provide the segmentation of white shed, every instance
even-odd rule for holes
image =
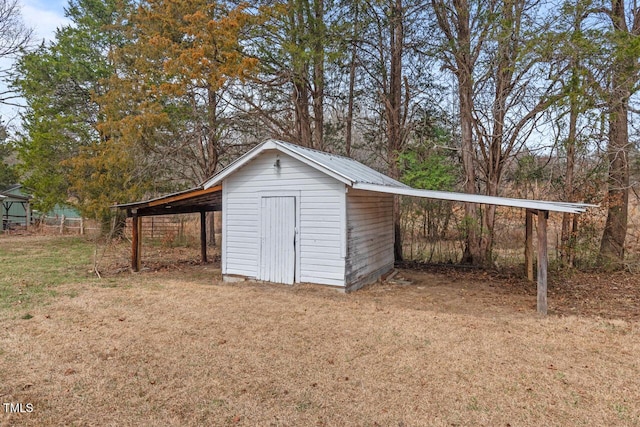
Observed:
[[[353,290],[376,280],[393,267],[393,190],[409,190],[409,187],[354,160],[271,139],[253,149],[206,182],[204,189],[222,184],[222,274],[227,280],[240,277],[290,284],[297,282],[315,283]],[[356,184],[368,185],[388,189],[389,193],[355,189]]]
[[[526,209],[525,263],[529,279],[533,281],[533,215],[537,216],[537,262],[538,312],[547,313],[547,219],[549,212],[580,213],[595,205],[581,203],[531,200],[417,189],[409,187],[354,160],[275,140],[269,140],[254,148],[197,188],[145,201],[116,205],[132,218],[132,270],[140,270],[140,218],[144,216],[199,212],[201,219],[201,241],[202,261],[206,262],[205,212],[222,210],[222,274],[227,281],[240,277],[289,284],[304,282],[333,286],[345,290],[353,290],[376,280],[394,266],[393,196],[405,196],[514,207]]]

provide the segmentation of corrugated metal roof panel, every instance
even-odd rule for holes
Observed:
[[[587,208],[598,206],[589,204],[519,199],[471,194],[415,189],[406,185],[352,159],[345,157],[324,152],[277,140],[268,140],[248,152],[203,184],[203,188],[207,189],[214,185],[220,184],[225,178],[266,150],[277,150],[293,157],[356,189],[402,195],[454,201],[517,207],[536,210],[575,213],[584,212]]]
[[[207,188],[220,183],[228,176],[246,164],[261,153],[267,150],[276,150],[289,155],[351,186],[356,183],[365,183],[386,186],[394,188],[409,188],[408,186],[352,159],[345,157],[316,150],[277,140],[268,140],[257,146],[229,165],[204,183],[202,187]]]
[[[296,153],[301,156],[342,176],[353,183],[362,183],[379,185],[398,188],[411,188],[406,185],[379,172],[353,159],[312,149],[293,144],[280,141],[274,141],[276,145],[285,149]]]
[[[581,213],[590,207],[597,207],[597,205],[582,203],[577,203],[533,200],[481,195],[462,193],[427,190],[409,188],[399,188],[393,189],[388,187],[369,184],[355,184],[353,188],[369,191],[380,192],[400,195],[461,202],[466,202],[523,208],[535,210],[560,212],[575,213]]]

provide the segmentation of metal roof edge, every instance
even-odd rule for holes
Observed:
[[[29,195],[25,196],[13,194],[2,193],[0,196],[3,198],[17,199],[18,201],[27,202],[33,199],[33,196]]]
[[[243,166],[263,151],[270,148],[275,148],[274,140],[269,139],[256,146],[232,162],[219,172],[214,175],[203,183],[202,184],[203,189],[207,189],[222,182],[225,178]]]
[[[389,187],[408,188],[412,188],[405,184],[352,158],[315,149],[300,146],[296,146],[303,150],[307,150],[316,152],[320,154],[350,161],[355,163],[370,170],[372,173],[380,175],[389,180],[399,185],[389,185]],[[336,174],[336,179],[340,180],[347,185],[352,186],[359,181],[358,179],[335,170],[329,167],[328,165],[320,163],[312,158],[305,155],[303,152],[298,153],[298,155],[319,166],[326,174]],[[290,152],[293,150],[289,147],[294,144],[276,140],[275,142]],[[388,186],[383,184],[371,184],[374,185],[381,185]]]
[[[292,149],[282,141],[272,140],[278,148],[278,150],[297,159],[298,160],[342,182],[347,185],[352,186],[355,180],[339,172],[332,169],[326,165],[319,162],[305,155],[301,152],[296,151]],[[323,153],[327,155],[332,155],[329,153]]]
[[[191,192],[203,189],[202,185],[195,187],[185,190],[156,197],[148,200],[112,205],[111,208],[120,208],[120,209],[142,205],[162,200],[168,198],[190,193]]]
[[[544,201],[523,199],[510,198],[462,193],[415,189],[416,188],[397,188],[371,184],[357,184],[352,187],[356,189],[394,194],[453,201],[515,207],[547,211],[574,213],[580,213],[585,212],[588,207],[596,207],[597,205],[563,202]]]
[[[308,157],[289,148],[284,142],[274,139],[268,139],[250,150],[246,153],[231,163],[222,170],[202,184],[203,188],[207,189],[221,182],[230,175],[259,155],[264,151],[274,149],[290,156],[348,185],[353,185],[353,180]]]

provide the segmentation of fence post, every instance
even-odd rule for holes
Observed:
[[[29,230],[30,226],[31,216],[32,216],[31,212],[30,203],[27,203],[25,209],[25,229],[28,230]]]
[[[60,230],[60,234],[63,234],[64,232],[65,216],[63,215],[61,215]]]
[[[80,235],[84,235],[84,219],[82,216],[80,219]]]

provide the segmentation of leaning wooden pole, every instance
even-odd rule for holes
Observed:
[[[547,241],[547,225],[548,211],[538,211],[538,226],[537,230],[538,246],[537,279],[537,309],[538,313],[545,315],[547,314],[547,274],[548,264]]]
[[[201,251],[201,255],[202,263],[207,263],[207,244],[206,221],[206,212],[202,211],[200,214],[200,231]]]

